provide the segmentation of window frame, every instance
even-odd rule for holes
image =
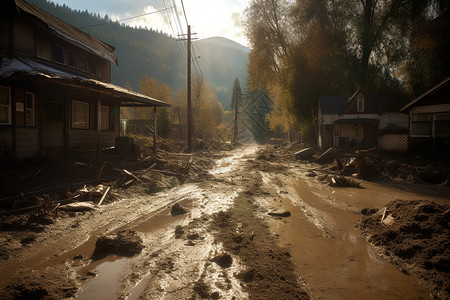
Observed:
[[[357,102],[357,112],[364,112],[365,104],[364,97],[358,97],[356,98]]]
[[[78,59],[77,54],[73,51],[66,49],[65,54],[66,52],[67,66],[68,66],[72,68],[78,69]],[[69,57],[71,57],[74,64],[73,66],[72,64],[71,66]]]
[[[415,114],[411,114],[411,125],[410,136],[413,137],[432,137],[433,135],[433,114],[429,113],[419,113]],[[413,125],[419,125],[420,124],[429,124],[430,128],[429,130],[429,134],[415,134],[414,132],[415,126]],[[419,117],[423,117],[426,116],[428,120],[422,119]],[[419,119],[420,120],[415,120],[415,119]]]
[[[53,44],[51,47],[51,53],[52,61],[61,64],[66,65],[65,50],[65,48],[61,46]],[[61,49],[62,53],[62,61],[57,60],[55,54],[55,50],[56,48]]]
[[[11,88],[6,86],[0,86],[0,89],[4,89],[7,90],[8,104],[1,104],[0,102],[0,107],[6,107],[7,113],[7,121],[2,123],[0,119],[0,125],[12,125],[12,109],[11,92]]]
[[[35,127],[36,125],[36,105],[35,94],[31,92],[26,91],[25,94],[25,104],[24,102],[25,110],[25,126],[28,127]],[[28,100],[29,100],[28,96],[31,96],[32,103],[32,107],[30,109],[28,106]],[[32,119],[31,117],[32,122],[29,122],[30,118],[29,120],[28,114],[29,110],[31,113]]]
[[[72,108],[71,117],[72,115],[71,122],[71,128],[73,129],[77,129],[88,130],[90,127],[90,103],[88,102],[79,101],[75,100],[72,100]],[[86,125],[82,126],[77,125],[78,121],[77,123],[73,122],[75,121],[75,116],[77,115],[81,115],[85,117],[86,121]],[[78,112],[75,112],[75,104],[80,104],[85,106],[86,107],[87,105],[87,114],[83,114]]]

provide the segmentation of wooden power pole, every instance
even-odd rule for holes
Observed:
[[[188,131],[187,135],[188,143],[188,152],[192,152],[192,139],[193,125],[192,118],[193,118],[192,114],[191,91],[191,27],[192,26],[188,25],[187,42],[187,97],[187,123]]]

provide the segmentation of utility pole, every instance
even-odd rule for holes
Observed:
[[[191,55],[191,40],[192,42],[191,33],[191,27],[189,24],[188,27],[187,39],[178,39],[178,41],[182,41],[187,40],[187,128],[187,139],[188,147],[187,151],[192,153],[192,145],[193,125],[192,103],[191,101],[191,62],[192,64]]]
[[[188,141],[188,152],[191,153],[192,151],[192,130],[193,125],[192,118],[193,118],[192,114],[191,91],[191,27],[192,26],[188,25],[187,42],[187,73],[188,71],[187,78],[187,123],[188,131],[187,135]]]

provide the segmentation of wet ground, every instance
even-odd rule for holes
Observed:
[[[315,165],[277,159],[277,153],[269,157],[259,155],[257,145],[238,149],[217,160],[216,166],[199,179],[153,195],[127,198],[104,206],[93,212],[79,213],[59,219],[57,223],[46,226],[43,232],[28,233],[32,243],[21,243],[14,238],[14,232],[5,232],[0,241],[8,244],[10,257],[2,261],[0,268],[0,287],[14,297],[14,286],[26,279],[30,287],[49,298],[108,299],[299,299],[429,299],[429,293],[414,276],[408,275],[379,256],[376,250],[361,235],[361,231],[354,226],[362,216],[361,209],[367,207],[379,207],[395,199],[426,199],[448,204],[448,188],[360,181],[363,188],[335,188],[324,185],[315,178],[306,176],[312,168],[319,173]],[[136,231],[143,240],[144,250],[136,256],[124,257],[110,255],[98,260],[91,259],[97,239],[103,234],[126,229]],[[176,202],[187,210],[186,214],[171,216],[170,209]],[[46,281],[60,283],[54,287]]]

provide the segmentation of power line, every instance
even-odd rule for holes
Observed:
[[[113,21],[114,22],[120,22],[136,18],[140,17],[157,13],[165,11],[172,8],[173,7],[168,7],[170,8],[167,8],[152,12],[139,15],[122,19]],[[110,24],[113,22],[109,21],[111,22],[106,22],[97,24],[80,27],[77,28],[81,29],[93,27]]]
[[[184,5],[183,0],[181,0],[182,7],[183,9],[183,11],[185,18],[187,26],[189,24],[187,18]]]

